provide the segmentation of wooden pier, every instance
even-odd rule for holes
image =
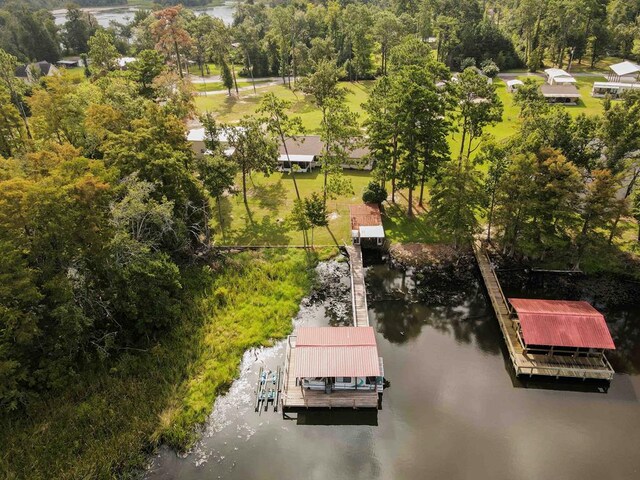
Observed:
[[[511,309],[503,292],[486,250],[480,241],[474,241],[473,247],[479,268],[487,291],[500,326],[516,376],[523,375],[532,375],[586,379],[609,380],[613,379],[614,371],[605,356],[599,357],[579,357],[529,353],[525,351],[518,333],[517,327],[518,323],[517,315]]]
[[[369,326],[368,311],[362,254],[361,245],[352,245],[346,247],[349,258],[351,282],[353,321],[354,326]]]

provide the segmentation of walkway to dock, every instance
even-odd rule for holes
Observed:
[[[360,245],[352,245],[346,247],[349,257],[351,279],[352,305],[354,325],[358,327],[365,326],[369,326],[368,312],[362,255],[362,251]]]
[[[611,380],[615,372],[604,356],[603,359],[586,357],[577,357],[526,353],[520,340],[517,329],[517,317],[510,309],[486,250],[480,241],[474,241],[473,248],[481,274],[506,343],[510,358],[516,374],[535,375],[589,379]]]

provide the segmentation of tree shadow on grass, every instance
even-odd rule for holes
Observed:
[[[383,225],[388,237],[395,241],[405,243],[423,242],[426,243],[440,243],[449,241],[450,239],[437,229],[427,213],[421,213],[417,214],[413,217],[408,217],[406,209],[397,204],[388,204],[385,208],[385,212],[383,216]]]
[[[277,210],[285,201],[287,192],[280,180],[275,183],[262,185],[256,185],[253,189],[253,193],[252,197],[257,200],[259,207],[273,210]]]
[[[267,215],[258,220],[253,219],[248,212],[248,216],[244,218],[245,224],[243,228],[237,229],[232,232],[233,243],[240,245],[288,245],[292,237],[289,236],[290,228],[284,220],[277,219],[273,216]]]
[[[212,218],[212,225],[215,235],[220,235],[224,241],[228,235],[228,231],[232,224],[232,207],[230,197],[226,196],[214,201],[215,203]],[[222,218],[222,225],[221,222],[221,216]]]

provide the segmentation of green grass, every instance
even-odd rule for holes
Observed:
[[[191,299],[181,321],[173,330],[149,349],[125,352],[107,368],[90,371],[79,371],[70,386],[58,394],[30,404],[25,415],[4,415],[0,420],[0,478],[19,479],[134,478],[135,470],[144,466],[151,451],[161,441],[179,449],[188,448],[196,438],[195,425],[207,419],[217,395],[229,386],[238,373],[238,366],[245,350],[253,346],[270,345],[273,338],[282,338],[291,330],[291,320],[298,310],[300,299],[310,291],[313,280],[313,267],[319,256],[300,250],[271,250],[262,252],[247,252],[231,256],[212,267],[190,271],[185,277],[185,298]],[[322,251],[324,258],[333,252]]]
[[[208,73],[205,67],[204,71],[206,76],[211,76],[220,75],[220,67],[213,63],[207,63],[209,69]],[[199,67],[196,63],[196,65],[190,65],[188,69],[190,74],[196,76],[200,76],[201,72]]]
[[[272,92],[279,97],[292,102],[289,113],[301,117],[304,127],[311,133],[317,133],[321,119],[321,112],[313,103],[310,97],[299,91],[293,91],[283,85],[276,85],[271,87],[261,88],[256,96],[252,91],[242,92],[239,98],[222,95],[209,96],[205,97],[201,96],[197,97],[195,101],[197,110],[201,112],[209,111],[217,114],[217,119],[224,123],[235,123],[245,115],[252,115],[258,107],[261,99],[266,93]],[[360,115],[361,121],[366,117],[361,106],[367,100],[369,91],[373,84],[370,80],[357,83],[351,83],[345,82],[341,85],[347,90],[346,102],[352,110]]]
[[[225,86],[220,82],[208,82],[206,83],[192,83],[195,91],[201,92],[216,91],[220,91],[227,90]],[[236,81],[239,88],[250,87],[254,84],[249,80],[244,80],[240,81]],[[256,86],[260,86],[260,85],[268,82],[268,80],[256,80],[255,82]]]

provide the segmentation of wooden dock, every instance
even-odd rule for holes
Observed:
[[[304,389],[301,385],[297,385],[295,375],[290,375],[290,371],[295,371],[296,360],[295,337],[289,337],[287,344],[285,361],[284,386],[282,394],[282,404],[283,410],[293,408],[352,408],[356,409],[363,408],[378,408],[379,397],[378,390],[355,390],[333,391],[328,394],[323,390],[316,390]]]
[[[346,247],[349,257],[351,284],[352,299],[353,321],[354,326],[369,326],[368,312],[362,255],[362,251],[360,245],[351,245]]]
[[[516,376],[523,375],[532,375],[588,379],[609,380],[613,379],[614,371],[606,358],[559,356],[561,355],[533,354],[525,352],[518,334],[517,326],[518,318],[510,308],[499,282],[486,250],[480,241],[474,241],[473,248],[482,277],[502,332]]]

